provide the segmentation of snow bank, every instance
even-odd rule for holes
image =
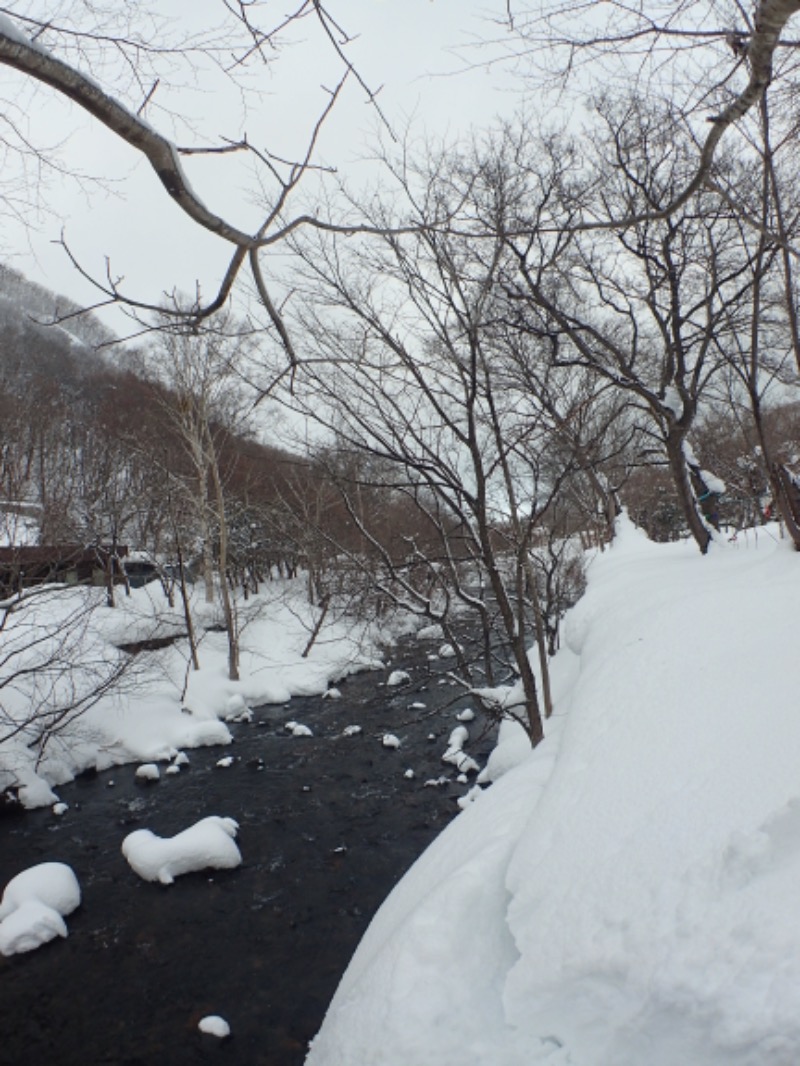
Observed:
[[[190,670],[186,638],[156,652],[137,657],[119,692],[107,694],[81,716],[59,724],[59,743],[37,750],[36,725],[17,733],[15,723],[25,721],[38,699],[21,683],[4,687],[4,709],[11,727],[0,731],[0,790],[13,785],[25,807],[52,805],[59,799],[53,789],[88,768],[104,769],[127,762],[150,763],[166,762],[177,749],[229,744],[233,736],[224,721],[250,721],[251,707],[288,701],[292,696],[325,694],[332,681],[358,669],[381,666],[374,636],[364,627],[330,617],[307,657],[302,656],[314,621],[302,580],[266,585],[267,592],[239,605],[241,629],[240,682],[227,679],[227,636],[212,629],[219,621],[215,610],[196,598],[193,603],[200,643],[200,671]],[[20,650],[11,667],[31,666],[37,647],[39,656],[64,637],[63,622],[78,613],[86,624],[72,635],[68,658],[83,664],[81,679],[96,684],[96,664],[113,662],[125,655],[114,646],[178,635],[185,629],[181,613],[170,607],[158,584],[151,584],[126,596],[120,592],[115,609],[104,606],[102,589],[57,589],[36,599],[26,623],[15,636],[11,619],[5,634],[6,648],[16,639]],[[42,624],[45,642],[30,640],[30,623]],[[33,648],[26,660],[25,648]]]
[[[224,869],[233,868],[241,864],[241,855],[234,840],[239,824],[232,818],[209,816],[171,838],[162,838],[145,829],[134,831],[125,838],[122,845],[122,852],[134,871],[145,880],[158,881],[166,885],[172,884],[176,876],[209,868]]]
[[[800,728],[796,691],[796,618],[800,592],[800,558],[765,534],[745,548],[718,548],[704,559],[689,545],[652,545],[625,522],[617,545],[591,563],[588,592],[568,618],[565,649],[554,663],[557,699],[545,742],[516,765],[511,757],[501,776],[445,830],[396,888],[374,920],[351,962],[308,1058],[308,1066],[408,1066],[535,1066],[676,1066],[794,1066],[800,1059],[800,781],[797,768]]]

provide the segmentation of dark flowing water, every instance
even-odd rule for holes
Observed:
[[[284,707],[262,707],[251,724],[236,725],[233,746],[190,750],[191,767],[151,785],[135,782],[133,765],[81,779],[58,790],[71,809],[59,819],[49,811],[29,812],[0,821],[0,888],[19,871],[38,862],[61,861],[73,866],[83,889],[82,907],[66,919],[70,936],[27,954],[0,959],[0,1062],[5,1066],[179,1066],[209,1062],[253,1066],[294,1066],[302,1062],[340,978],[369,921],[394,884],[455,813],[465,786],[424,787],[425,780],[454,773],[439,762],[462,701],[451,704],[458,690],[440,683],[447,661],[430,664],[413,643],[396,655],[391,667],[409,669],[413,682],[399,690],[379,687],[389,671],[358,675],[341,684],[342,700],[296,699]],[[244,865],[233,871],[209,871],[184,876],[168,887],[144,882],[131,871],[119,850],[125,834],[140,827],[169,837],[211,813],[237,819]],[[206,1014],[220,1014],[231,1024],[232,1036],[224,1041],[198,1033],[197,1021]],[[292,718],[312,727],[314,738],[289,737],[282,726]],[[402,738],[400,750],[384,750],[379,739],[386,730]],[[231,753],[237,759],[231,769],[217,769],[216,760]],[[487,754],[488,739],[470,744],[472,755]],[[340,736],[349,723],[363,726],[361,736]],[[408,708],[413,702],[425,702],[426,710]]]

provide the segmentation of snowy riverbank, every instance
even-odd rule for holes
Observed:
[[[410,638],[399,641],[385,670],[351,675],[340,687],[340,698],[302,697],[257,709],[251,721],[231,723],[232,745],[191,750],[175,775],[162,768],[159,780],[140,779],[133,764],[82,776],[58,789],[65,809],[59,815],[45,807],[3,819],[0,894],[11,878],[37,863],[63,863],[73,870],[81,890],[81,905],[65,919],[66,932],[33,951],[0,958],[6,1016],[15,1020],[4,1036],[0,1061],[18,1066],[83,1066],[88,1062],[194,1065],[225,1059],[226,1066],[301,1065],[347,963],[377,908],[417,856],[458,811],[457,801],[466,791],[455,766],[442,762],[450,734],[469,700],[448,682],[449,659],[430,658],[438,643]],[[241,866],[181,874],[172,885],[147,881],[131,868],[122,850],[126,839],[144,829],[166,840],[212,815],[236,819]],[[208,1015],[223,1017],[232,1029],[223,1047],[197,1027]],[[492,742],[475,722],[467,749],[483,764]],[[405,685],[387,688],[385,681],[399,667],[411,678]],[[388,729],[400,739],[399,749],[385,748],[380,740]],[[314,734],[299,736],[287,727],[297,719]]]
[[[625,521],[619,539],[590,568],[588,593],[566,619],[565,644],[554,663],[556,710],[544,743],[496,782],[440,836],[397,887],[374,920],[343,979],[308,1059],[308,1066],[479,1066],[643,1066],[792,1066],[800,1060],[800,781],[800,715],[797,704],[797,605],[800,600],[800,558],[766,529],[702,557],[688,544],[653,545]]]
[[[38,723],[16,732],[13,725],[32,717],[37,700],[68,705],[78,688],[90,689],[105,665],[126,656],[116,647],[184,632],[181,612],[169,606],[157,582],[132,591],[130,597],[119,591],[115,608],[103,606],[104,592],[99,589],[62,589],[33,598],[36,613],[44,624],[32,642],[30,618],[16,639],[12,617],[5,638],[5,653],[17,638],[20,649],[12,666],[22,675],[3,689],[4,740],[0,745],[0,791],[9,786],[19,787],[21,801],[28,807],[48,805],[58,800],[54,789],[89,768],[101,769],[129,762],[168,761],[180,749],[231,742],[226,719],[233,720],[253,706],[283,703],[293,696],[321,694],[333,680],[381,662],[375,629],[336,618],[325,623],[307,657],[303,656],[317,617],[306,601],[303,581],[266,584],[262,593],[239,605],[241,632],[241,681],[231,683],[227,675],[227,640],[214,611],[197,596],[192,609],[199,634],[200,671],[191,670],[185,637],[169,647],[137,657],[118,687],[103,695],[80,716],[65,719],[42,752],[30,742]],[[50,647],[56,648],[69,632],[71,661],[85,664],[74,676],[61,676],[55,700],[36,675],[26,677],[24,670],[48,658]],[[80,628],[67,623],[83,612]],[[87,601],[97,601],[87,613]]]

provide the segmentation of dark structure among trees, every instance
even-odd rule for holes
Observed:
[[[126,578],[122,561],[128,553],[128,548],[121,546],[114,548],[107,545],[87,546],[73,545],[0,546],[0,595],[7,596],[23,589],[50,583],[106,585],[110,573],[114,582],[122,581]]]

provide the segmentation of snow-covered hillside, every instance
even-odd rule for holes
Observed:
[[[308,1058],[308,1066],[679,1066],[793,1066],[800,1061],[800,715],[796,669],[800,560],[771,530],[759,530],[702,558],[690,544],[653,545],[623,519],[615,546],[591,563],[588,593],[567,618],[564,647],[555,660],[556,710],[543,743],[491,786],[448,827],[389,897],[354,956]]]

